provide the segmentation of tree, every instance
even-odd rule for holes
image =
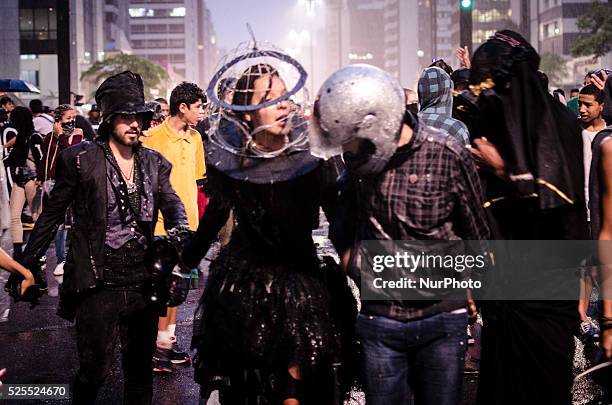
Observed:
[[[580,32],[587,35],[579,37],[575,42],[571,51],[574,56],[591,56],[600,57],[612,51],[612,6],[609,1],[601,1],[594,0],[588,12],[577,19],[577,26]]]
[[[546,53],[541,56],[540,69],[543,72],[547,75],[551,84],[555,85],[559,85],[567,74],[566,62],[564,58],[557,54],[550,53]]]
[[[166,85],[165,83],[169,78],[168,73],[159,65],[144,58],[137,56],[120,53],[102,61],[96,62],[86,71],[81,75],[81,80],[92,78],[97,84],[109,77],[127,70],[140,74],[142,77],[144,84],[145,97],[151,97],[151,89],[164,89]]]

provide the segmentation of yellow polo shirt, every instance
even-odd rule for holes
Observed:
[[[162,124],[145,132],[145,136],[140,138],[144,146],[160,152],[172,165],[170,180],[172,186],[185,207],[188,223],[191,230],[196,231],[199,221],[197,198],[198,194],[196,181],[205,178],[205,159],[202,139],[198,131],[190,128],[181,135],[170,127],[167,118]],[[162,213],[160,211],[155,229],[155,236],[165,235]]]

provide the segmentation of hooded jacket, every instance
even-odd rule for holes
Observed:
[[[467,127],[461,122],[452,117],[453,104],[452,83],[450,76],[440,68],[430,67],[425,70],[421,76],[418,83],[418,94],[420,106],[419,118],[421,123],[444,131],[462,142],[466,144],[470,144],[470,136]]]

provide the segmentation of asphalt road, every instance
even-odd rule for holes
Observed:
[[[53,276],[52,272],[55,266],[53,245],[48,253],[47,271],[49,286],[49,294],[41,299],[41,306],[31,309],[27,303],[12,303],[7,322],[0,322],[0,368],[7,367],[8,373],[3,379],[4,384],[70,384],[78,366],[77,353],[73,325],[58,317],[55,313],[58,302],[57,291],[58,283],[62,280]],[[154,394],[153,403],[157,405],[173,404],[198,404],[199,387],[193,380],[193,371],[191,367],[179,367],[170,375],[156,375],[154,382]],[[191,290],[185,304],[179,308],[177,323],[177,337],[179,344],[185,349],[189,348],[194,313],[205,282],[205,276],[200,278],[198,288]],[[122,376],[119,347],[116,348],[114,366],[99,396],[98,404],[122,404]],[[477,374],[466,374],[464,405],[474,404],[474,396],[477,383]],[[320,249],[324,253],[332,253],[332,249],[328,246],[323,237],[325,230],[319,230],[315,235],[315,240],[321,243]],[[12,402],[18,405],[23,405],[31,403],[62,404],[70,402],[66,400],[32,401],[21,400]],[[353,404],[363,403],[363,394],[356,392]],[[205,259],[201,267],[206,275],[207,262]],[[208,404],[217,404],[216,398],[212,397]]]
[[[55,267],[54,250],[50,248],[47,272],[49,285],[49,294],[41,299],[41,305],[31,310],[27,303],[12,303],[7,322],[0,323],[0,368],[6,367],[8,372],[2,381],[6,384],[70,384],[78,367],[77,351],[73,325],[55,315],[58,300],[57,293],[58,281],[62,280],[53,276],[52,272]],[[199,387],[193,380],[193,369],[189,367],[180,367],[171,375],[155,375],[154,386],[154,403],[159,405],[172,404],[198,404]],[[177,328],[177,339],[182,348],[188,349],[192,332],[193,315],[205,280],[200,278],[199,288],[190,291],[187,301],[178,311]],[[122,374],[120,360],[119,344],[116,346],[114,366],[105,385],[100,392],[98,404],[122,404]],[[21,400],[12,402],[21,405],[31,403],[63,404],[69,401],[30,401]]]

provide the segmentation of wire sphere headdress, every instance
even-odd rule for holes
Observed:
[[[209,116],[209,141],[221,148],[236,155],[258,158],[270,158],[295,150],[304,150],[308,149],[306,111],[309,107],[308,93],[304,87],[308,75],[299,62],[270,43],[257,41],[253,40],[241,44],[222,59],[207,89]],[[285,102],[288,113],[278,122],[254,127],[253,122],[246,121],[245,116],[255,114],[260,110],[280,104]],[[283,128],[278,136],[284,136],[284,146],[277,151],[265,151],[259,148],[255,139],[256,135],[275,127]],[[279,78],[285,88],[279,96],[277,89],[273,92],[273,78]],[[254,94],[262,95],[259,100],[255,100]],[[260,87],[255,91],[256,81]]]

